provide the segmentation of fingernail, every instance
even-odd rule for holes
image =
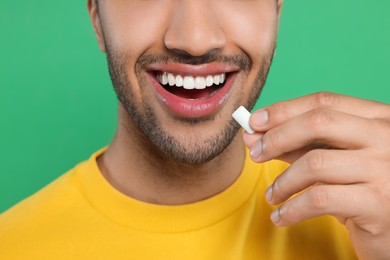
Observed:
[[[255,144],[251,147],[250,152],[250,156],[253,158],[257,158],[261,155],[263,150],[262,143],[263,142],[259,142]]]
[[[273,189],[271,185],[266,191],[266,200],[269,202],[271,202],[272,198],[272,195]]]
[[[277,210],[274,210],[271,214],[270,218],[273,223],[276,224],[280,222],[280,214],[279,209],[275,209]]]
[[[251,121],[254,126],[256,127],[260,127],[264,125],[268,122],[268,112],[264,110],[260,111],[258,111],[253,114],[252,117]]]

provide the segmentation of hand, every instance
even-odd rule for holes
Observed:
[[[276,179],[266,192],[267,201],[273,205],[283,203],[280,207],[271,214],[271,219],[276,225],[285,226],[322,215],[333,215],[347,227],[358,257],[362,259],[390,259],[390,105],[329,93],[319,93],[288,101],[277,103],[253,113],[250,119],[251,126],[257,133],[253,135],[244,134],[244,141],[251,151],[253,161],[262,162],[273,159],[280,159],[291,163],[290,167]],[[290,196],[302,192],[293,198]]]

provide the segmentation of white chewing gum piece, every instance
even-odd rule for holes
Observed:
[[[249,120],[249,119],[251,115],[250,113],[245,107],[241,106],[238,109],[233,112],[232,116],[241,126],[248,134],[253,134],[256,132],[250,127]]]

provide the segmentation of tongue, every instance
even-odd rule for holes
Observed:
[[[180,97],[188,99],[204,99],[209,97],[215,92],[216,88],[212,87],[208,87],[204,89],[196,89],[188,90],[180,87],[175,88],[169,87],[167,90],[171,93]]]

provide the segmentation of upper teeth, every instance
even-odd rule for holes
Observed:
[[[173,86],[182,87],[186,89],[203,89],[212,86],[213,84],[218,85],[224,83],[226,78],[226,72],[218,75],[198,76],[195,77],[191,76],[173,75],[173,74],[165,72],[157,75],[157,80],[163,85],[168,85]]]

